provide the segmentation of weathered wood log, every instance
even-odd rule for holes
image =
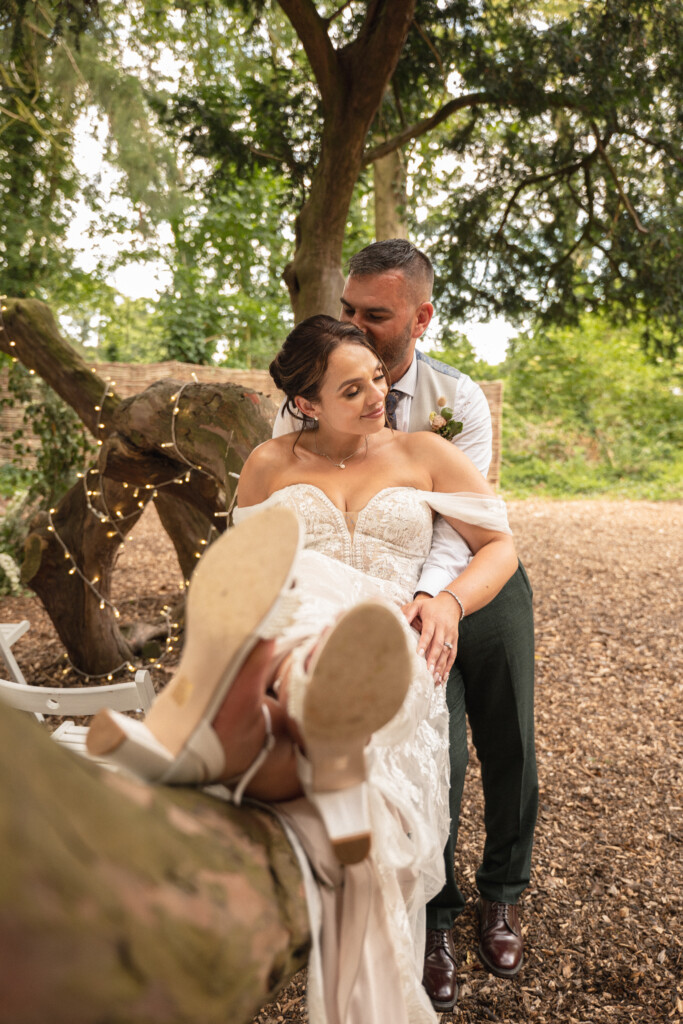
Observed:
[[[265,396],[229,383],[202,384],[161,381],[122,402],[61,335],[47,306],[35,300],[3,300],[4,330],[0,332],[0,348],[38,373],[76,412],[100,444],[98,465],[60,501],[51,516],[40,514],[33,522],[26,542],[22,578],[42,600],[74,666],[89,676],[113,671],[132,658],[133,650],[120,632],[111,600],[111,579],[119,546],[150,500],[156,501],[162,523],[174,545],[186,581],[207,544],[227,527],[225,513],[234,493],[236,478],[252,448],[269,436],[276,408]]]
[[[39,597],[50,617],[73,665],[80,671],[92,675],[104,675],[131,661],[134,652],[119,629],[117,611],[111,601],[111,582],[117,555],[122,540],[143,513],[131,490],[122,488],[122,484],[90,474],[66,494],[51,514],[40,512],[32,521],[31,530],[24,544],[24,559],[21,571],[22,579]],[[86,494],[91,487],[96,493]]]
[[[78,353],[62,336],[48,306],[38,300],[5,298],[2,305],[4,329],[0,331],[0,351],[20,360],[22,364],[42,377],[57,394],[71,407],[94,436],[98,436],[98,423],[106,426],[121,400],[115,395],[105,395],[106,385]]]
[[[155,787],[95,767],[62,750],[30,717],[0,706],[0,1024],[241,1024],[250,1020],[305,963],[310,936],[300,873],[295,856],[275,818],[263,810],[233,807],[198,790]]]

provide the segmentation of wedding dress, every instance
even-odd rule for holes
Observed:
[[[444,879],[443,852],[449,832],[448,790],[449,786],[448,721],[444,686],[436,687],[423,658],[417,655],[417,634],[401,615],[412,653],[412,683],[400,712],[374,735],[366,750],[373,846],[368,860],[343,869],[336,864],[320,824],[307,801],[301,799],[278,807],[305,847],[322,901],[322,923],[312,914],[313,949],[309,963],[308,1007],[310,1024],[372,1024],[389,1019],[393,1024],[433,1024],[438,1019],[422,986],[426,902],[441,890]],[[283,651],[320,632],[358,602],[376,598],[399,608],[412,598],[431,545],[433,511],[467,522],[510,533],[503,501],[478,495],[443,494],[406,487],[383,488],[360,511],[342,512],[319,487],[304,482],[282,488],[258,505],[235,510],[235,523],[272,504],[282,504],[294,510],[304,531],[304,548],[295,565],[295,615],[290,608],[273,630]],[[363,659],[363,650],[349,651],[349,658]],[[315,894],[309,893],[309,910],[315,901]]]

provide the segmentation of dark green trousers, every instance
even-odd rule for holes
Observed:
[[[486,899],[514,904],[529,882],[533,837],[538,805],[538,785],[534,745],[534,650],[532,592],[522,565],[493,601],[479,611],[465,618],[460,625],[457,658],[447,683],[447,700],[450,716],[450,750],[451,766],[450,795],[451,833],[445,852],[446,886],[427,906],[427,927],[449,929],[466,905],[456,881],[454,864],[461,802],[467,765],[467,719],[480,763],[485,805],[485,842],[482,861],[475,877],[479,891]]]

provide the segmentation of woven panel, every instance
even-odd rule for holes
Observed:
[[[246,370],[190,364],[174,361],[148,364],[98,363],[94,365],[103,380],[112,382],[118,395],[126,398],[138,393],[156,381],[164,379],[171,379],[183,382],[195,380],[200,383],[230,382],[263,393],[279,406],[284,396],[276,389],[268,372],[260,370]],[[493,426],[493,456],[488,478],[493,487],[499,484],[501,456],[503,381],[485,381],[480,384],[490,408]],[[5,461],[11,459],[13,452],[11,440],[12,431],[23,428],[23,414],[20,408],[13,407],[0,409],[0,460]],[[30,447],[36,447],[39,442],[26,431],[22,439]],[[0,392],[7,392],[7,374],[4,370],[0,375]]]
[[[487,479],[495,487],[499,486],[502,455],[502,425],[503,403],[503,380],[483,381],[479,383],[489,405],[492,421],[492,460]]]

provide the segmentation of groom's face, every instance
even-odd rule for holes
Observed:
[[[420,299],[413,284],[407,280],[401,271],[390,271],[376,275],[350,276],[346,283],[341,300],[342,305],[341,320],[353,323],[363,331],[371,342],[387,367],[392,383],[401,378],[410,366],[417,338],[421,336],[428,324],[433,311],[431,304]]]

